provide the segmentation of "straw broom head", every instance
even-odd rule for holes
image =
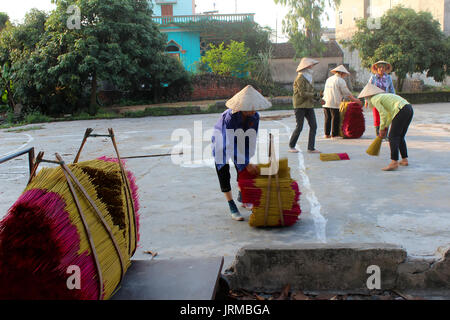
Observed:
[[[380,152],[382,142],[382,138],[378,136],[377,136],[367,150],[366,153],[373,156],[378,156]]]

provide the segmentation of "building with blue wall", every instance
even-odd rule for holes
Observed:
[[[154,14],[153,21],[159,24],[160,31],[167,34],[168,38],[168,42],[166,46],[166,52],[180,59],[184,67],[188,70],[194,72],[196,71],[196,62],[200,61],[201,57],[201,42],[202,34],[198,31],[190,30],[187,26],[191,23],[206,21],[228,22],[226,23],[239,22],[249,20],[253,21],[254,14],[230,14],[226,15],[220,14],[208,15],[196,14],[195,9],[195,0],[150,0]]]
[[[175,25],[174,17],[191,17],[195,15],[195,0],[151,0],[153,8],[154,20],[156,22],[160,25],[160,31],[167,34],[168,38],[168,42],[166,46],[166,51],[170,54],[180,59],[180,60],[185,68],[190,71],[195,72],[195,62],[200,61],[201,57],[200,50],[200,33],[191,31]]]

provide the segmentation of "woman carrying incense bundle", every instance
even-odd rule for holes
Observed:
[[[383,90],[385,92],[395,94],[395,90],[392,79],[390,75],[393,69],[391,64],[385,61],[379,61],[372,65],[371,69],[372,75],[370,78],[368,83],[372,84]],[[377,137],[379,135],[380,123],[380,115],[377,109],[373,107],[372,112],[373,110],[374,125]],[[365,107],[368,107],[368,103],[366,99]]]
[[[303,58],[300,63],[296,71],[297,71],[298,75],[293,84],[293,104],[295,112],[296,122],[296,127],[290,139],[289,146],[289,152],[294,153],[300,152],[295,148],[301,132],[303,128],[304,120],[306,118],[310,127],[308,143],[308,153],[319,153],[321,152],[315,149],[315,140],[317,125],[314,108],[314,104],[320,100],[320,94],[316,92],[312,84],[313,71],[312,68],[319,62],[310,58]]]
[[[255,111],[270,108],[272,104],[266,99],[256,90],[250,84],[225,103],[228,110],[223,112],[214,128],[214,133],[212,139],[212,149],[215,162],[216,171],[218,176],[221,190],[224,194],[230,209],[232,220],[244,221],[233,199],[231,189],[230,181],[231,179],[229,161],[231,158],[238,173],[245,170],[252,174],[258,174],[258,167],[250,163],[250,158],[255,154],[257,133],[259,125],[259,114]],[[241,201],[240,196],[237,201]]]
[[[397,95],[389,93],[385,93],[385,91],[372,84],[367,84],[359,96],[359,98],[367,98],[369,106],[376,108],[380,115],[380,126],[379,137],[382,138],[386,137],[388,125],[391,125],[389,136],[389,140],[391,152],[391,163],[381,170],[388,171],[396,170],[399,165],[404,166],[408,166],[408,156],[407,147],[405,139],[406,134],[413,117],[413,109],[410,103],[403,98]],[[399,163],[399,150],[401,155],[402,159]]]
[[[323,99],[326,102],[323,106],[325,119],[325,123],[324,127],[326,139],[331,138],[335,139],[339,137],[340,117],[340,112],[339,108],[341,103],[344,98],[349,99],[361,105],[360,100],[354,97],[348,88],[344,78],[350,74],[342,64],[329,72],[335,74],[326,80]]]

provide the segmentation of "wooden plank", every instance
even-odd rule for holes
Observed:
[[[112,297],[112,300],[211,300],[215,298],[219,280],[224,261],[223,257],[210,257],[206,258],[196,258],[184,259],[162,260],[155,259],[151,260],[133,260],[132,264],[125,275],[120,288],[116,294]]]

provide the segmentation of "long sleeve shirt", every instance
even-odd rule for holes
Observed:
[[[214,127],[214,132],[212,138],[212,152],[215,159],[216,166],[219,171],[231,158],[239,171],[243,171],[250,162],[250,158],[254,156],[256,148],[256,141],[260,117],[258,113],[252,116],[244,118],[241,111],[233,114],[230,108],[223,113]]]
[[[314,88],[304,76],[300,73],[299,73],[293,84],[293,104],[294,108],[313,108],[314,104],[315,92]]]
[[[369,84],[370,83],[374,85],[388,93],[396,94],[391,75],[385,74],[381,77],[379,75],[373,74],[369,80]]]
[[[403,98],[397,95],[389,93],[383,94],[378,94],[369,98],[369,101],[372,106],[377,109],[380,115],[380,129],[387,128],[391,124],[393,119],[404,106],[409,104],[409,102]]]
[[[341,103],[343,99],[352,96],[352,94],[348,88],[346,83],[344,79],[339,76],[335,74],[327,79],[325,85],[323,101],[324,99],[325,103],[322,107],[329,108],[339,109]]]

